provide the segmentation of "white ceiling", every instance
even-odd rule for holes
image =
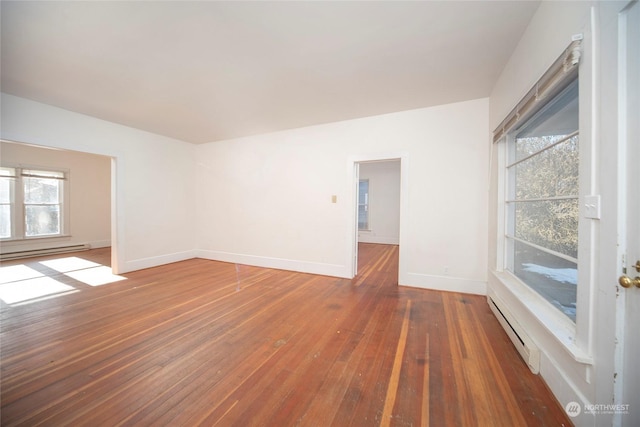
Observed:
[[[131,2],[1,2],[1,91],[193,143],[199,143],[474,99],[488,96],[498,76],[538,6],[540,1],[308,2]]]

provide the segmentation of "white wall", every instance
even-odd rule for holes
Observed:
[[[1,138],[7,140],[109,156],[115,159],[115,167],[112,173],[115,197],[111,201],[114,223],[111,240],[116,248],[116,255],[112,261],[116,272],[121,273],[193,257],[195,247],[194,194],[194,146],[184,142],[101,120],[3,93],[1,97]]]
[[[488,158],[488,99],[471,101],[206,144],[198,146],[197,192],[201,195],[196,202],[199,256],[207,258],[345,277],[350,276],[352,239],[355,235],[355,201],[353,175],[353,160],[369,156],[392,159],[398,153],[405,155],[402,167],[407,177],[407,190],[401,235],[401,284],[484,294],[486,281]],[[331,195],[337,195],[337,204],[331,203]]]
[[[491,176],[489,236],[488,293],[497,296],[505,302],[521,324],[526,326],[533,339],[542,350],[540,373],[563,406],[572,401],[583,404],[609,404],[615,401],[614,391],[616,318],[617,224],[616,178],[617,134],[615,115],[616,107],[616,12],[626,2],[562,2],[548,1],[541,4],[494,88],[490,98],[491,130],[496,126],[571,42],[572,34],[584,34],[582,62],[580,66],[580,103],[581,175],[586,178],[581,184],[581,197],[595,193],[602,197],[602,214],[600,220],[582,220],[580,232],[580,252],[587,255],[580,262],[578,319],[573,337],[567,336],[567,330],[553,327],[553,323],[540,316],[514,284],[507,282],[498,270],[501,258],[498,199],[501,190],[498,180],[499,145],[494,146]],[[584,410],[574,421],[578,425],[613,425],[612,414],[588,415]]]
[[[2,93],[2,139],[109,156],[115,160],[112,241],[118,249],[113,264],[119,273],[199,256],[238,262],[348,277],[354,228],[353,159],[390,153],[406,155],[407,189],[403,246],[401,283],[413,286],[484,293],[486,280],[487,145],[488,99],[483,99],[196,146]],[[331,203],[331,195],[338,196],[338,204]],[[460,195],[464,195],[464,209],[460,209]]]
[[[359,241],[365,243],[392,244],[399,245],[400,231],[400,191],[401,179],[400,160],[391,160],[376,162],[364,162],[360,164],[359,172],[360,178],[369,180],[369,230],[362,230],[358,232]]]
[[[493,131],[551,65],[571,41],[572,35],[585,32],[588,28],[590,16],[590,2],[576,1],[543,1],[522,37],[518,45],[493,88],[490,98],[490,129]]]
[[[110,205],[111,195],[111,158],[66,150],[57,150],[19,144],[0,142],[0,154],[3,165],[37,167],[68,170],[69,178],[66,188],[70,194],[69,203],[70,229],[66,231],[71,237],[31,240],[23,240],[11,242],[5,241],[0,249],[1,253],[68,245],[88,243],[94,248],[111,246],[111,209]]]

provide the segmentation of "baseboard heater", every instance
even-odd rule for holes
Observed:
[[[519,323],[515,319],[511,313],[501,301],[494,297],[489,296],[488,301],[490,308],[513,343],[517,350],[533,373],[538,375],[540,364],[540,350],[526,333]]]
[[[39,256],[58,254],[88,250],[92,247],[88,244],[79,244],[75,245],[72,245],[48,248],[9,252],[0,254],[0,260],[4,261],[34,257]]]

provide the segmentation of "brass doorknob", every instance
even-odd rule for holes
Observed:
[[[640,272],[640,260],[637,260],[635,264],[635,265],[631,266],[636,269],[637,272]]]
[[[624,276],[620,276],[619,281],[619,283],[622,287],[627,288],[631,287],[633,285],[637,286],[636,287],[640,288],[640,277],[631,278],[623,275]]]
[[[619,279],[619,284],[624,288],[629,288],[632,284],[631,278],[630,278],[626,276],[620,276]]]

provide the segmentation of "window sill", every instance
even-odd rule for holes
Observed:
[[[582,347],[575,342],[576,328],[575,324],[539,295],[523,283],[509,272],[494,271],[491,272],[495,279],[501,284],[505,291],[510,293],[514,298],[518,300],[523,308],[541,324],[548,335],[554,338],[561,348],[577,362],[586,365],[592,365],[594,362],[592,355]],[[518,316],[517,311],[514,309],[516,317],[522,317],[522,315]],[[527,324],[520,319],[519,320],[521,324]]]

